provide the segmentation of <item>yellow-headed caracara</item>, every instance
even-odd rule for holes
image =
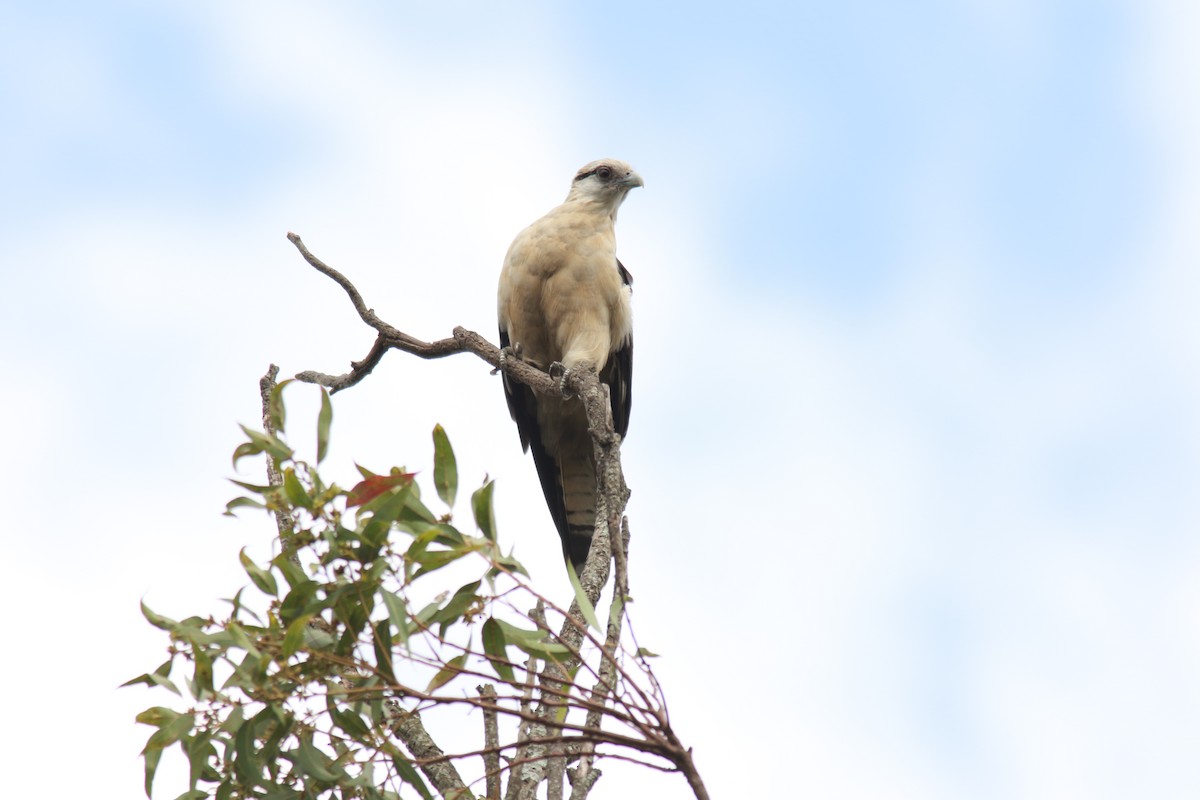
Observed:
[[[617,258],[614,226],[618,210],[630,189],[644,185],[640,176],[621,160],[605,159],[587,164],[577,172],[565,201],[518,234],[507,252],[499,283],[498,314],[501,346],[544,371],[557,362],[568,370],[587,364],[595,368],[609,388],[615,429],[623,438],[627,431],[631,401],[632,332],[630,274]],[[563,543],[564,556],[581,572],[589,551],[594,526],[596,478],[592,444],[582,404],[578,399],[547,398],[504,376],[504,386],[511,415],[516,422],[523,448],[532,452],[546,501]]]

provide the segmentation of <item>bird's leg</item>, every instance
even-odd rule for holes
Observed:
[[[562,363],[556,361],[551,363],[547,373],[553,378],[558,378],[560,392],[564,398],[569,399],[574,396],[568,390],[566,384],[568,377],[572,371]]]

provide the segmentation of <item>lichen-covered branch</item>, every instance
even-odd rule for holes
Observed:
[[[466,800],[473,797],[452,764],[444,758],[444,753],[428,733],[416,712],[398,711],[392,723],[392,731],[403,741],[426,776],[442,796],[448,800]]]
[[[498,721],[498,713],[495,705],[484,705],[483,710],[485,737],[484,735],[485,748],[483,759],[485,767],[486,787],[486,800],[500,800],[501,787]],[[482,702],[494,704],[497,694],[494,685],[487,684],[477,687]]]
[[[270,364],[268,370],[260,379],[259,384],[262,407],[262,418],[264,430],[269,436],[275,436],[276,432],[271,410],[271,399],[277,385],[276,380],[279,369],[275,364]],[[284,509],[275,509],[273,512],[281,542],[286,546],[295,529],[295,521],[291,513]],[[268,484],[277,487],[282,485],[283,479],[273,459],[267,458],[266,463]]]

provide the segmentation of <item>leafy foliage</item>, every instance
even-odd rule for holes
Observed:
[[[233,461],[264,453],[284,479],[279,487],[234,481],[246,494],[229,502],[226,513],[249,507],[290,514],[296,523],[269,562],[258,565],[244,550],[238,555],[250,583],[232,597],[228,615],[170,619],[142,605],[146,621],[170,635],[169,660],[127,683],[163,688],[192,701],[186,712],[155,705],[136,718],[154,729],[143,750],[147,796],[164,750],[178,744],[190,766],[186,798],[366,798],[433,797],[431,789],[397,739],[397,729],[416,702],[437,702],[435,694],[466,674],[497,681],[519,690],[529,675],[510,655],[552,660],[566,656],[562,647],[545,642],[546,632],[493,618],[491,610],[503,593],[496,581],[526,574],[521,565],[497,545],[490,481],[472,495],[471,504],[478,535],[458,529],[449,512],[437,517],[424,503],[414,473],[396,467],[380,475],[360,467],[361,479],[349,490],[323,480],[315,464],[301,461],[282,435],[286,415],[279,385],[268,406],[277,434],[243,428],[248,439],[236,448]],[[450,507],[456,497],[458,478],[453,449],[441,426],[434,429],[434,480],[439,497]],[[482,566],[480,577],[419,605],[415,600],[440,588],[422,589],[432,575],[473,555]],[[332,412],[324,393],[317,428],[318,462],[328,451]],[[470,649],[475,638],[483,640],[483,652]]]
[[[268,458],[273,484],[233,481],[244,493],[227,503],[226,515],[248,508],[275,514],[278,533],[274,557],[261,564],[245,548],[237,554],[249,583],[232,595],[226,615],[196,615],[176,620],[141,606],[147,622],[169,634],[168,660],[129,682],[175,693],[188,707],[152,706],[136,718],[153,729],[143,750],[147,796],[165,750],[177,746],[188,764],[188,787],[178,800],[252,798],[283,800],[442,798],[453,800],[474,797],[457,770],[464,759],[481,757],[492,797],[504,772],[520,797],[531,797],[556,759],[560,787],[566,763],[575,763],[573,779],[585,794],[600,774],[590,766],[604,744],[644,757],[660,769],[679,769],[705,798],[688,749],[676,738],[644,648],[622,646],[622,622],[628,596],[614,595],[603,627],[595,609],[602,578],[587,591],[569,570],[576,601],[571,612],[555,607],[530,587],[523,565],[501,550],[493,507],[494,483],[488,480],[470,495],[471,528],[463,531],[453,523],[459,480],[453,447],[441,426],[434,427],[432,483],[445,510],[437,515],[425,505],[417,473],[398,466],[379,473],[364,468],[349,490],[324,479],[317,468],[329,450],[333,409],[324,391],[316,427],[316,462],[303,461],[285,438],[284,381],[270,392],[265,403],[268,431],[243,428],[247,439],[234,449],[234,464],[252,455]],[[420,713],[452,704],[482,711],[485,746],[463,753],[445,754],[427,733]],[[610,554],[595,547],[584,573],[594,575]],[[472,694],[466,677],[488,682]],[[498,719],[510,722],[505,739],[498,734]]]

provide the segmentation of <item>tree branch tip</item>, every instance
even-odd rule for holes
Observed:
[[[331,395],[336,393],[346,387],[339,384],[339,380],[337,377],[314,371],[304,371],[293,375],[294,379],[300,382],[318,385],[328,389]]]

